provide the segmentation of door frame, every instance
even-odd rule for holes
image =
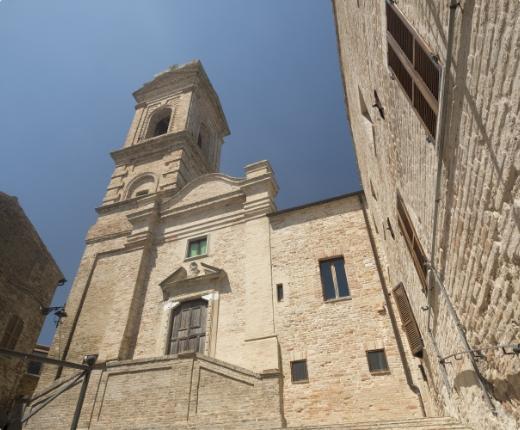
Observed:
[[[212,357],[214,357],[216,349],[217,328],[218,314],[220,295],[218,291],[214,290],[206,290],[206,291],[174,297],[171,297],[164,303],[163,322],[162,338],[164,339],[162,351],[162,355],[173,355],[169,353],[171,337],[172,323],[173,316],[175,309],[183,303],[201,299],[207,301],[206,332],[204,347],[198,353]]]

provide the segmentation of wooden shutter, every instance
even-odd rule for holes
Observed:
[[[431,135],[431,136],[435,136],[436,132],[437,114],[430,106],[426,99],[415,83],[414,82],[413,105],[417,112]]]
[[[408,23],[402,13],[388,0],[386,4],[387,32],[387,54],[388,66],[391,68],[417,114],[431,136],[435,138],[437,119],[440,82],[442,69],[424,43]]]
[[[420,42],[416,38],[414,49],[414,67],[418,74],[424,82],[433,96],[438,100],[440,77],[440,68],[431,55],[428,54]]]
[[[422,357],[423,353],[424,345],[422,338],[409,302],[403,283],[399,283],[393,290],[393,295],[398,309],[403,329],[405,332],[413,355],[417,357]]]
[[[416,231],[412,223],[409,215],[401,196],[398,193],[397,198],[397,213],[399,226],[403,234],[408,249],[410,253],[421,282],[423,286],[423,291],[427,290],[427,270],[424,263],[428,260],[421,244],[417,236]]]
[[[387,30],[392,36],[402,50],[411,62],[413,62],[414,39],[412,34],[405,23],[398,14],[394,7],[389,3],[387,2],[386,6],[387,22]]]
[[[390,44],[388,44],[388,49],[387,53],[388,57],[388,63],[391,68],[394,72],[403,89],[410,100],[412,100],[413,96],[412,94],[413,88],[413,81],[411,76],[408,72],[406,68],[400,60],[398,56]]]

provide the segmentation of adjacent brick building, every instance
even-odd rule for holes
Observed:
[[[421,376],[399,327],[400,321],[386,286],[374,238],[369,228],[364,193],[360,192],[279,212],[273,202],[279,187],[267,160],[245,166],[245,176],[237,179],[218,172],[221,145],[229,130],[217,96],[199,61],[171,68],[135,92],[136,113],[123,148],[112,153],[116,166],[95,224],[88,232],[85,251],[67,305],[68,318],[60,325],[49,355],[78,363],[85,354],[98,354],[98,362],[90,380],[78,427],[94,429],[181,428],[231,429],[291,427],[340,424],[349,422],[393,420],[386,428],[397,428],[396,420],[408,420],[402,426],[418,429],[426,412],[432,409],[427,390],[421,395]],[[37,393],[26,414],[33,413],[26,428],[69,428],[80,390],[73,371],[45,366]],[[427,424],[450,425],[449,418]],[[60,391],[64,392],[40,410],[42,405]]]
[[[498,1],[334,0],[333,4],[349,120],[363,185],[366,192],[371,227],[379,241],[386,280],[402,301],[408,298],[413,314],[409,314],[412,346],[426,377],[434,401],[430,407],[438,413],[457,417],[477,428],[510,429],[520,427],[520,368],[519,349],[511,346],[520,343],[520,178],[520,123],[518,119],[520,102],[520,2]],[[483,349],[481,352],[467,353],[469,349]]]
[[[63,276],[57,265],[15,197],[0,192],[0,347],[26,353],[32,353],[45,318],[41,309],[50,305],[55,289]],[[16,398],[27,393],[25,383],[21,386],[22,377],[26,374],[27,363],[17,358],[0,355],[0,425],[4,424]]]

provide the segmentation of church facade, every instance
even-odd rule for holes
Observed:
[[[396,420],[420,421],[432,408],[409,338],[401,328],[405,308],[397,306],[386,285],[383,264],[370,228],[364,193],[360,192],[277,212],[274,201],[279,186],[267,160],[246,165],[244,178],[230,177],[218,172],[221,145],[229,130],[217,96],[199,61],[165,70],[133,94],[137,102],[135,116],[123,148],[111,154],[116,166],[95,223],[87,234],[85,251],[66,308],[69,317],[59,326],[49,356],[79,363],[86,354],[98,354],[97,363],[90,377],[78,428],[100,429],[177,428],[276,428]],[[78,400],[77,371],[45,365],[37,392],[25,414],[32,414],[24,428],[69,428]]]

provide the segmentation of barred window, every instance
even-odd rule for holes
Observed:
[[[431,136],[435,138],[437,119],[440,82],[442,69],[431,52],[408,23],[402,14],[391,1],[387,0],[386,5],[387,27],[387,55],[388,64],[417,114]]]

